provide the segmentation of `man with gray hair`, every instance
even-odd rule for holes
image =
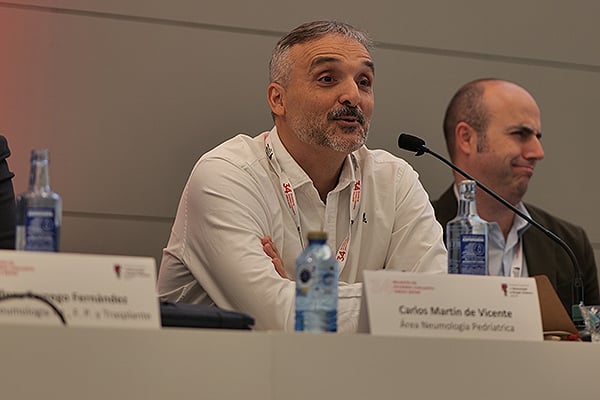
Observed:
[[[362,271],[388,269],[417,272],[444,273],[447,263],[441,228],[435,219],[433,209],[416,173],[406,162],[380,150],[369,150],[365,146],[374,105],[373,87],[375,72],[370,40],[366,34],[347,24],[334,21],[316,21],[299,26],[279,41],[272,54],[267,98],[276,127],[256,136],[238,135],[203,155],[195,166],[183,192],[168,244],[164,251],[159,273],[158,288],[161,299],[178,302],[210,304],[247,313],[256,319],[255,329],[294,330],[295,260],[306,244],[306,235],[309,231],[324,230],[339,262],[338,326],[340,331],[351,332],[357,328],[362,286]]]

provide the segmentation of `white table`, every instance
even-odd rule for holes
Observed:
[[[296,334],[292,333],[179,329],[133,330],[20,326],[2,325],[0,329],[0,391],[2,399],[174,399],[178,398],[213,399],[344,399],[529,399],[598,398],[600,345],[580,342],[535,342],[412,338],[333,334]]]

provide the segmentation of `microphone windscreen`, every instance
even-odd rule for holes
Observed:
[[[402,149],[410,151],[416,151],[414,152],[420,151],[425,144],[424,140],[420,138],[406,133],[401,133],[398,139],[398,146]]]

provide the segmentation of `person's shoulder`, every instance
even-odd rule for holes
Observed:
[[[454,187],[452,183],[437,199],[431,201],[438,222],[444,226],[452,219],[456,217],[457,210],[458,206],[457,204],[457,200],[454,193]]]
[[[400,183],[406,180],[413,181],[417,179],[418,175],[411,165],[406,161],[384,150],[378,149],[369,149],[364,146],[353,153],[362,169],[364,178],[369,177],[374,180],[391,184],[393,182]]]
[[[435,209],[436,207],[445,208],[449,205],[454,205],[458,202],[454,193],[454,186],[452,183],[438,198],[431,200],[431,202]]]
[[[570,221],[568,221],[549,212],[537,206],[530,203],[525,203],[525,206],[531,216],[534,220],[555,233],[560,234],[578,235],[585,234],[584,228]]]
[[[246,134],[237,134],[237,135],[220,144],[200,157],[192,168],[189,179],[190,184],[205,186],[215,185],[222,186],[225,177],[230,180],[244,181],[247,185],[253,182],[263,182],[268,177],[267,158],[265,150],[264,136],[262,134],[252,137]]]
[[[265,158],[264,141],[264,135],[260,134],[253,137],[244,133],[240,133],[223,142],[207,152],[203,154],[199,161],[205,161],[211,159],[221,159],[226,160],[235,164],[242,163],[248,163],[254,161],[258,158]]]
[[[394,155],[387,151],[382,149],[370,149],[363,145],[361,148],[354,152],[359,161],[363,163],[370,163],[378,165],[387,165],[404,168],[412,168],[409,163],[405,160],[399,157]]]

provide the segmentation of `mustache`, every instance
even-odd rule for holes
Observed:
[[[335,120],[340,119],[346,117],[352,117],[356,119],[361,125],[364,125],[366,121],[365,117],[361,110],[356,106],[344,106],[330,112],[328,115],[328,120]]]

